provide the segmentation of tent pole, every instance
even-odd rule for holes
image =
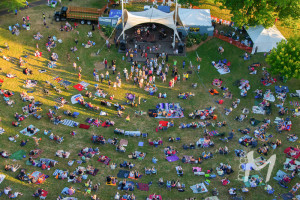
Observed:
[[[122,1],[122,21],[123,35],[123,40],[125,40],[125,36],[124,27],[124,4],[123,0]]]
[[[176,2],[175,9],[175,28],[177,28],[177,19],[178,15],[177,17],[178,4],[177,0],[176,0],[175,4]],[[176,32],[174,29],[174,33],[173,39],[174,49],[175,47],[176,34],[175,33]]]

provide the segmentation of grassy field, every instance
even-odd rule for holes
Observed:
[[[92,127],[88,130],[72,128],[65,126],[52,124],[46,114],[49,108],[53,109],[56,98],[63,96],[69,101],[72,95],[80,93],[72,87],[79,82],[75,71],[72,66],[72,62],[76,61],[78,66],[82,67],[82,79],[90,84],[88,91],[95,92],[93,76],[93,70],[104,58],[117,60],[117,71],[121,72],[125,66],[129,70],[130,64],[122,61],[122,57],[113,46],[110,52],[103,48],[105,41],[96,31],[92,39],[97,45],[88,49],[80,46],[91,38],[85,37],[92,27],[87,25],[79,26],[77,32],[59,32],[60,24],[47,17],[52,15],[54,10],[46,6],[41,6],[22,11],[17,16],[9,15],[0,17],[0,46],[7,42],[10,47],[10,51],[4,50],[0,54],[17,58],[29,54],[26,65],[33,70],[33,75],[29,76],[24,75],[21,68],[16,64],[0,59],[0,65],[2,69],[0,78],[5,80],[1,89],[8,89],[16,93],[12,98],[17,103],[12,107],[8,107],[2,99],[0,109],[1,125],[6,131],[0,138],[0,150],[6,150],[11,153],[24,148],[27,153],[36,147],[33,140],[21,134],[16,143],[9,142],[7,137],[16,135],[21,130],[31,124],[41,129],[37,136],[42,138],[39,148],[45,150],[40,157],[54,159],[60,162],[55,168],[73,170],[79,165],[68,166],[67,162],[72,159],[80,159],[77,155],[80,149],[87,147],[97,147],[89,140],[93,133],[103,135],[106,139],[115,137],[113,128],[120,128],[128,130],[138,130],[149,133],[148,138],[154,139],[161,137],[165,144],[157,148],[149,146],[146,138],[130,138],[118,135],[119,139],[126,138],[129,142],[126,153],[117,153],[114,146],[107,144],[99,147],[102,155],[110,157],[114,163],[119,164],[125,160],[130,161],[127,155],[136,150],[148,153],[144,161],[134,160],[135,168],[144,174],[144,167],[153,167],[151,160],[154,155],[159,160],[156,166],[159,175],[150,176],[144,175],[138,182],[146,183],[154,181],[148,192],[140,191],[135,188],[134,194],[140,199],[145,199],[150,193],[162,194],[163,199],[182,199],[190,197],[200,198],[211,196],[211,190],[217,188],[221,194],[220,199],[230,199],[227,190],[231,187],[241,188],[244,184],[237,180],[240,161],[234,154],[234,149],[239,148],[249,151],[254,150],[257,158],[256,149],[247,149],[238,144],[238,139],[243,135],[237,132],[231,143],[223,143],[217,138],[212,139],[215,143],[215,147],[210,149],[183,150],[181,146],[196,141],[203,136],[203,129],[178,129],[179,124],[195,121],[188,118],[188,114],[194,110],[213,106],[217,106],[218,121],[226,120],[228,126],[221,128],[214,128],[210,126],[209,129],[227,133],[233,129],[250,127],[249,120],[252,116],[262,121],[265,116],[250,114],[245,122],[238,122],[233,119],[241,113],[242,108],[251,108],[254,104],[254,90],[258,88],[263,90],[270,89],[274,92],[274,85],[265,88],[260,82],[262,71],[260,67],[257,75],[249,75],[247,67],[252,63],[261,62],[263,67],[268,67],[262,54],[255,55],[248,61],[244,61],[241,57],[244,52],[218,39],[213,39],[198,48],[197,53],[202,58],[200,74],[193,73],[188,81],[177,83],[174,89],[169,89],[168,84],[157,80],[158,92],[167,92],[167,99],[159,99],[155,96],[150,96],[144,90],[140,89],[131,82],[123,80],[122,88],[115,91],[108,87],[107,82],[98,85],[111,95],[115,95],[114,103],[121,103],[125,101],[125,94],[129,92],[148,100],[136,108],[126,106],[125,117],[128,113],[131,117],[131,122],[127,123],[124,118],[117,118],[115,107],[106,107],[100,106],[101,99],[88,100],[110,114],[106,117],[100,117],[98,112],[91,111],[77,104],[68,104],[56,112],[68,120],[72,118],[63,115],[63,111],[68,110],[81,112],[76,121],[83,123],[87,117],[99,118],[103,120],[110,119],[116,122],[115,127],[103,128]],[[221,163],[230,163],[235,172],[227,177],[232,183],[228,186],[222,186],[220,177],[211,180],[208,193],[200,194],[193,194],[188,186],[205,181],[204,177],[194,176],[192,170],[193,165],[178,162],[170,163],[164,160],[163,148],[170,145],[176,147],[180,158],[184,155],[192,155],[197,157],[204,151],[215,151],[218,147],[228,145],[230,152],[227,156],[216,154],[212,160],[206,160],[199,166],[204,170],[215,168]],[[43,185],[32,185],[20,181],[15,178],[18,173],[3,171],[6,163],[20,164],[30,173],[36,170],[41,171],[40,168],[25,165],[26,158],[20,161],[1,158],[0,173],[4,173],[7,177],[0,185],[1,190],[7,186],[11,186],[14,191],[19,191],[24,193],[23,199],[30,199],[34,191],[40,187],[48,191],[48,199],[55,199],[64,187],[73,186],[77,189],[75,196],[81,199],[90,199],[84,193],[84,183],[71,184],[64,180],[56,180],[52,175],[55,169],[42,172],[50,176]],[[179,102],[184,109],[185,118],[179,119],[174,119],[175,127],[163,132],[154,132],[159,120],[146,116],[134,117],[134,110],[146,111],[155,107],[159,102]],[[251,88],[247,97],[241,99],[240,105],[229,116],[225,116],[223,109],[230,107],[233,100],[226,99],[224,104],[220,106],[215,103],[221,97],[213,97],[208,92],[214,78],[222,78],[225,86],[229,87],[235,98],[240,98],[239,89],[232,84],[237,80],[244,78],[250,80]],[[34,88],[32,94],[36,100],[43,103],[41,114],[43,118],[39,121],[31,116],[22,122],[22,127],[12,127],[11,123],[14,119],[14,112],[22,113],[21,108],[29,103],[20,101],[19,93],[30,90],[23,87],[25,79],[38,80],[38,86]],[[113,171],[108,167],[97,161],[97,156],[82,166],[92,165],[100,170],[96,177],[88,176],[95,183],[100,183],[100,189],[96,194],[102,199],[113,199],[113,195],[117,192],[117,188],[105,185],[105,176],[110,175],[116,176],[119,168]],[[282,169],[285,158],[283,151],[287,146],[296,145],[286,142],[286,132],[280,134],[276,132],[275,123],[266,132],[275,135],[271,140],[282,139],[283,145],[275,150],[270,150],[268,158],[273,154],[277,155],[276,165],[271,177],[276,175],[277,170]],[[57,43],[57,47],[51,50],[59,55],[58,68],[48,69],[47,66],[50,56],[45,47],[48,36],[54,36],[63,40],[62,44]],[[159,177],[169,180],[179,180],[187,186],[186,192],[168,191],[164,188],[159,188],[157,182]],[[8,30],[8,26],[22,21],[24,15],[29,15],[32,21],[30,32],[22,29],[19,36],[12,35]],[[45,84],[46,79],[54,84],[53,78],[58,76],[73,83],[68,90],[61,88],[63,92],[59,95]],[[227,58],[232,64],[230,74],[220,76],[216,70],[212,67],[211,62]],[[248,199],[275,199],[265,192],[262,187],[250,189],[249,193],[237,193]],[[183,70],[181,66],[182,61],[191,62],[196,65],[196,52],[191,52],[185,57],[170,57],[169,62],[172,67],[173,58],[177,60],[180,76],[190,68]],[[62,144],[56,143],[43,134],[44,129],[51,130],[56,134],[65,138]],[[79,5],[88,7],[90,2],[95,8],[96,1],[65,1],[64,5]],[[70,159],[55,158],[55,152],[60,149],[71,152]],[[194,92],[196,97],[186,100],[177,99],[178,92]],[[286,84],[292,92],[298,89],[299,81],[293,79]],[[278,193],[284,193],[290,190],[282,188],[271,178],[270,183]],[[292,118],[293,125],[291,133],[296,133],[299,128],[299,118]],[[43,54],[41,59],[33,56],[37,42]],[[184,168],[184,176],[178,178],[175,168],[178,164]],[[74,38],[79,39],[78,51],[73,54],[69,49],[75,45]],[[177,143],[171,143],[167,141],[170,136],[181,137],[181,141]],[[39,41],[34,40],[32,36],[39,32],[45,37]],[[23,148],[19,146],[19,142],[26,139],[30,139],[29,143]],[[273,103],[273,112],[270,117],[272,122],[278,114]],[[43,26],[42,11],[46,13],[46,21],[49,28]],[[218,54],[216,49],[220,46],[224,46],[225,51],[223,55]],[[13,79],[4,78],[7,73],[17,74],[17,78]],[[50,90],[50,96],[45,96],[42,92],[43,87]],[[288,97],[285,104],[290,109],[294,108],[288,102],[295,99]],[[267,168],[256,174],[266,176]],[[198,82],[198,87],[194,90],[190,84]],[[138,147],[139,140],[145,142],[144,147]],[[78,133],[73,138],[69,133],[74,130]],[[295,178],[289,185],[289,189],[297,182]],[[71,54],[71,62],[67,61],[67,53]],[[102,49],[99,56],[94,56],[98,49]],[[46,69],[46,73],[39,74],[39,69]],[[115,81],[115,76],[111,75],[111,79]],[[78,55],[81,61],[75,60]],[[258,147],[264,145],[260,141]],[[172,76],[168,75],[168,81]],[[276,85],[282,85],[279,81]]]

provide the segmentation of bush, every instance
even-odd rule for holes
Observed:
[[[107,38],[108,37],[112,34],[112,33],[114,29],[113,27],[109,26],[102,26],[102,30]]]
[[[204,41],[208,38],[208,34],[206,32],[202,37],[202,41]]]

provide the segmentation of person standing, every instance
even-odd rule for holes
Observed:
[[[107,69],[107,65],[108,63],[107,59],[104,59],[105,69]]]
[[[106,71],[105,78],[106,80],[109,79],[109,73],[110,72]]]
[[[73,67],[75,72],[77,67],[77,66],[76,62],[73,62]]]
[[[104,74],[102,73],[100,74],[101,82],[102,83],[104,78]]]
[[[18,10],[17,9],[14,10],[15,14],[16,16],[18,12]]]
[[[27,22],[28,24],[30,21],[30,19],[28,15],[26,16]]]
[[[82,70],[81,66],[78,67],[78,68],[78,69],[81,74]]]
[[[185,63],[186,65],[185,61],[185,59],[182,64],[184,70],[185,67]]]
[[[79,71],[78,75],[78,79],[81,80],[81,73]]]
[[[70,62],[70,54],[68,52],[67,55],[68,62]]]

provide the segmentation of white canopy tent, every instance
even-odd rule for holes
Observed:
[[[138,12],[129,12],[125,9],[123,10],[124,24],[125,22],[124,28],[122,32],[119,37],[124,34],[125,31],[137,25],[145,23],[156,23],[164,25],[174,30],[175,35],[180,39],[176,28],[176,24],[174,18],[174,11],[170,13],[166,13],[154,8],[147,9],[149,10]]]
[[[189,9],[179,8],[178,11],[179,17],[184,27],[185,26],[212,26],[210,11],[210,9]]]
[[[267,52],[277,46],[277,43],[281,41],[282,40],[286,40],[284,37],[276,27],[275,24],[273,27],[266,29],[263,26],[259,25],[260,26],[253,27],[249,27],[249,30],[248,28],[247,32],[253,42],[253,47],[252,54],[256,52]]]

